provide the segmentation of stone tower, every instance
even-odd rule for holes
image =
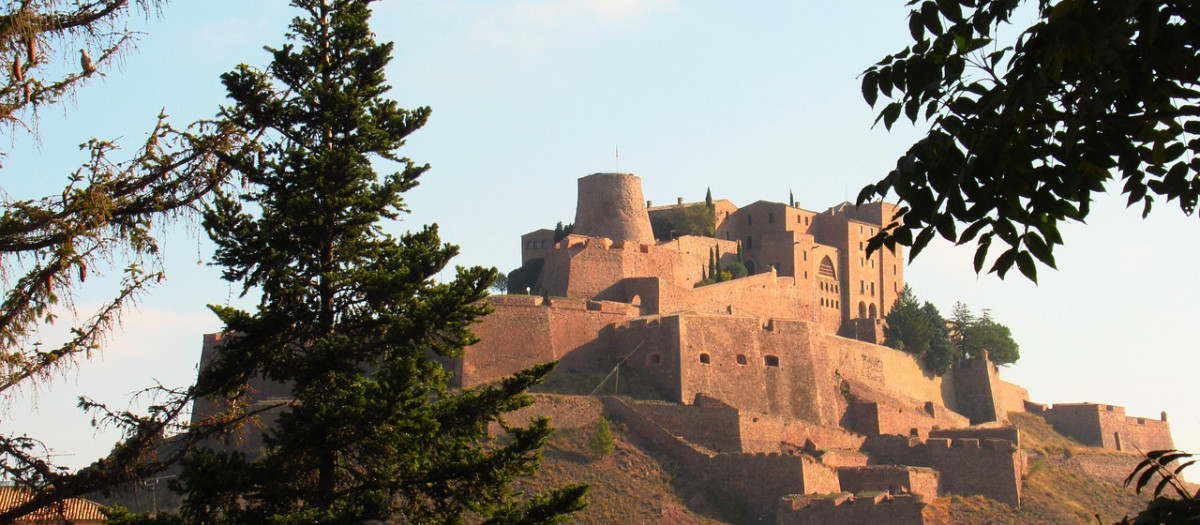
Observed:
[[[612,173],[597,173],[578,179],[578,199],[573,234],[609,238],[615,240],[627,240],[650,244],[655,243],[641,187],[641,180],[632,174]]]

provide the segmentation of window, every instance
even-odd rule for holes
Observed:
[[[649,366],[659,366],[662,362],[662,357],[660,353],[652,353],[647,357],[646,364]]]
[[[765,366],[770,367],[779,367],[779,357],[772,355],[764,355],[764,362]]]
[[[875,261],[873,258],[870,262],[870,268],[873,269],[875,268]]]
[[[748,250],[753,249],[753,247],[752,236],[747,236],[746,239],[745,244],[745,248]]]
[[[802,219],[801,216],[797,215],[797,223],[800,224],[802,223]]]
[[[870,295],[873,296],[875,295],[875,284],[873,281],[870,285]]]
[[[540,244],[541,249],[542,248],[546,248],[547,244],[548,243],[544,240],[542,240]]]
[[[802,254],[802,259],[803,261],[807,261],[808,260],[807,255],[807,251],[803,251]]]
[[[877,317],[877,311],[876,306],[873,302],[869,307],[869,317],[873,319]]]
[[[738,354],[736,357],[736,361],[738,365],[747,365],[747,359],[745,355],[743,354]]]
[[[768,221],[771,225],[772,224],[776,221],[774,221],[774,216],[773,212],[768,214]]]
[[[858,306],[858,318],[867,318],[867,311],[865,303],[860,302]]]
[[[710,355],[707,353],[701,353],[699,356],[699,360],[701,364],[710,364]]]
[[[859,247],[860,251],[864,249],[864,245],[863,242],[860,241],[858,244],[859,244]]]
[[[860,292],[858,293],[865,293],[866,291],[865,281],[860,280]]]
[[[866,266],[865,265],[865,259],[862,257],[860,257],[860,267]]]
[[[861,234],[863,233],[863,228],[860,224],[858,227],[858,233]]]
[[[806,271],[803,272],[804,278],[804,279],[808,280],[808,272]]]
[[[897,265],[895,263],[893,266],[893,274],[895,275],[899,274],[898,273]]]
[[[748,221],[748,225],[753,225],[753,221],[752,217],[753,216],[748,214],[747,217]]]
[[[836,276],[833,264],[829,256],[825,256],[820,263],[818,274],[821,276],[831,279],[836,279]]]

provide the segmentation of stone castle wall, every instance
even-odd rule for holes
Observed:
[[[598,340],[602,329],[609,325],[629,318],[631,314],[628,305],[591,301],[552,299],[548,302],[537,296],[496,296],[489,299],[493,304],[494,312],[472,328],[479,342],[469,348],[465,356],[456,363],[456,382],[457,386],[472,387],[493,381],[534,365],[562,359],[560,366],[594,366],[597,361],[607,363],[607,351]]]
[[[1161,419],[1126,417],[1125,409],[1119,406],[1089,403],[1072,403],[1056,404],[1050,407],[1033,403],[1025,403],[1027,410],[1044,418],[1060,433],[1071,437],[1085,445],[1126,452],[1161,450],[1174,448],[1168,422]]]
[[[788,494],[821,494],[839,491],[837,471],[803,455],[761,454],[716,454],[699,450],[641,412],[647,406],[640,404],[636,407],[623,399],[607,396],[603,398],[606,414],[625,423],[644,445],[668,455],[702,485],[718,486],[744,503],[750,521],[774,522],[779,499]]]
[[[921,525],[925,523],[923,512],[926,504],[917,497],[912,495],[893,496],[882,493],[870,493],[857,496],[849,493],[842,493],[833,495],[813,496],[796,495],[780,500],[777,525],[851,525],[874,524],[901,525]]]
[[[940,473],[940,491],[944,494],[948,493],[966,495],[980,494],[995,500],[1019,507],[1024,459],[1016,445],[1004,439],[992,438],[977,439],[973,438],[930,438],[926,440],[893,436],[875,436],[867,439],[863,450],[868,453],[872,465],[907,465],[933,468]]]
[[[902,493],[915,495],[927,502],[932,502],[938,495],[939,477],[937,472],[930,468],[896,465],[875,465],[866,467],[843,468],[837,471],[842,492],[858,493],[866,491],[896,494]]]

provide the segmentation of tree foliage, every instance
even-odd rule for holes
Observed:
[[[1200,127],[1198,35],[1191,26],[1199,14],[1191,3],[1160,0],[1109,2],[1086,0],[981,0],[912,0],[908,23],[914,44],[868,68],[862,77],[862,93],[873,107],[881,96],[890,99],[876,118],[889,128],[903,115],[911,121],[929,120],[931,130],[902,156],[886,178],[861,190],[859,203],[894,193],[904,204],[894,221],[870,242],[871,249],[898,244],[909,245],[914,258],[935,235],[959,244],[976,242],[975,270],[983,271],[993,244],[1000,247],[988,269],[1002,277],[1015,265],[1026,277],[1036,280],[1036,261],[1054,268],[1054,247],[1063,243],[1059,230],[1062,221],[1084,221],[1094,196],[1112,187],[1148,215],[1156,200],[1176,201],[1185,214],[1193,214],[1200,194],[1200,142],[1193,140]],[[1009,46],[995,41],[999,27],[1010,25],[1017,9],[1029,3],[1037,9],[1037,19]]]
[[[973,317],[971,323],[961,324],[955,324],[955,328],[959,354],[967,358],[980,358],[986,352],[990,361],[998,365],[1012,364],[1020,358],[1019,346],[1013,339],[1009,328],[993,320],[988,311],[984,310],[982,317]]]
[[[673,207],[654,211],[649,216],[654,237],[663,241],[668,241],[684,235],[714,237],[716,233],[715,216],[712,206],[699,204]]]
[[[1000,365],[1010,364],[1019,359],[1019,346],[1012,338],[1010,329],[992,319],[989,312],[985,310],[983,316],[977,318],[964,303],[955,303],[951,320],[943,318],[936,307],[928,301],[922,304],[907,284],[896,300],[887,316],[884,333],[886,346],[903,350],[914,355],[924,363],[926,370],[940,376],[949,371],[955,362],[964,358],[979,358],[986,351],[993,362]]]
[[[118,143],[100,138],[87,139],[82,148],[88,159],[65,176],[66,184],[61,194],[21,199],[4,198],[0,226],[0,266],[6,283],[0,310],[0,394],[9,395],[32,389],[96,353],[125,309],[165,277],[157,232],[172,221],[187,218],[195,206],[226,180],[228,172],[217,154],[247,147],[246,136],[212,122],[177,128],[161,113],[144,142],[132,148],[127,158],[114,158]],[[68,102],[78,89],[102,78],[113,62],[129,52],[136,34],[123,26],[129,15],[155,13],[165,2],[158,0],[42,0],[35,2],[7,2],[0,9],[0,64],[8,74],[0,82],[0,125],[12,138],[21,133],[34,133],[39,112]],[[61,501],[157,473],[176,460],[190,444],[225,425],[205,425],[177,438],[179,446],[161,454],[154,452],[166,434],[181,431],[179,416],[191,403],[191,391],[150,388],[142,393],[155,399],[148,414],[112,409],[84,398],[80,403],[98,425],[113,425],[123,436],[108,456],[75,473],[55,466],[45,446],[19,429],[5,428],[0,434],[0,473],[9,481],[32,491],[32,498],[0,513],[0,523]],[[104,275],[114,270],[120,277],[111,296],[93,309],[84,310],[72,300],[91,276]],[[65,342],[44,342],[38,332],[48,324],[70,325]],[[13,177],[53,179],[52,173],[22,173]],[[77,57],[88,55],[87,68]],[[62,63],[80,65],[64,69]]]
[[[214,260],[224,268],[223,278],[262,294],[255,312],[212,305],[226,327],[219,361],[200,372],[197,392],[236,406],[246,398],[246,381],[255,376],[290,385],[292,397],[264,433],[264,449],[253,453],[206,449],[188,456],[176,487],[185,498],[178,520],[185,523],[456,523],[487,518],[496,523],[552,523],[581,506],[584,487],[573,486],[530,498],[519,493],[511,482],[535,471],[549,428],[544,418],[516,427],[500,421],[499,416],[532,403],[524,391],[544,378],[552,365],[542,365],[477,390],[453,391],[441,360],[461,357],[464,347],[476,341],[469,326],[490,310],[483,299],[495,277],[494,269],[460,267],[453,281],[434,280],[458,249],[440,241],[436,225],[393,238],[380,225],[407,210],[402,196],[428,168],[396,155],[408,135],[426,123],[430,109],[404,110],[388,98],[384,73],[393,45],[376,43],[368,25],[371,0],[293,0],[301,14],[292,21],[288,44],[270,50],[273,60],[264,72],[245,65],[221,77],[233,102],[222,114],[241,131],[265,136],[260,151],[226,157],[244,183],[237,193],[222,193],[205,213],[205,226],[217,247]],[[373,166],[391,161],[399,170],[380,175]],[[489,425],[503,427],[504,436],[492,436]]]

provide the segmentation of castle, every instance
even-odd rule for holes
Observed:
[[[1017,430],[1004,424],[1009,412],[1032,411],[1083,444],[1121,451],[1173,448],[1165,413],[1160,420],[1126,417],[1121,407],[1085,403],[1048,406],[1030,402],[1026,389],[1004,381],[988,358],[959,362],[946,376],[931,375],[909,354],[881,346],[884,316],[904,285],[902,251],[882,249],[868,255],[865,243],[892,219],[896,206],[882,202],[856,206],[845,203],[818,213],[789,204],[760,201],[740,208],[725,200],[654,207],[642,197],[640,179],[630,174],[600,173],[581,178],[573,230],[557,239],[554,230],[537,230],[521,236],[523,266],[538,271],[526,294],[493,296],[494,311],[474,329],[480,341],[453,364],[459,386],[478,386],[541,362],[560,361],[548,384],[551,391],[604,396],[604,411],[694,475],[709,478],[740,498],[753,515],[780,523],[922,523],[921,508],[941,494],[978,494],[1018,506],[1025,463]],[[655,239],[652,217],[685,210],[709,215],[714,236],[669,231]],[[719,268],[741,259],[747,276],[700,287],[717,253]]]

